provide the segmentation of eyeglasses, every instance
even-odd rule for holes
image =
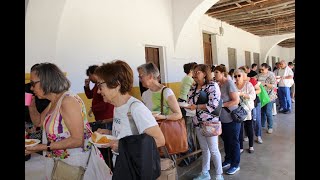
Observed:
[[[101,91],[101,85],[107,82],[99,82],[101,83],[97,83],[97,86],[100,91]]]
[[[199,74],[203,72],[201,71],[195,71],[194,74],[198,75]]]
[[[234,75],[234,78],[241,77],[241,75]]]
[[[33,87],[35,87],[35,85],[39,82],[41,81],[39,80],[37,81],[30,81],[30,85]]]
[[[260,71],[264,71],[264,69],[260,69]]]

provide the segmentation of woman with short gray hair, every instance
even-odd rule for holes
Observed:
[[[34,96],[29,109],[31,118],[34,124],[40,127],[42,126],[44,132],[42,142],[45,144],[38,144],[32,147],[26,147],[25,153],[26,155],[40,151],[44,151],[45,161],[45,171],[46,179],[51,179],[51,175],[54,163],[54,158],[59,159],[70,165],[85,167],[87,162],[91,146],[88,141],[91,136],[88,130],[90,126],[87,119],[85,104],[79,96],[69,91],[70,85],[70,81],[66,78],[64,74],[55,64],[49,63],[41,63],[38,66],[31,70],[30,77],[31,89],[39,99],[47,99],[51,102],[41,114],[37,110],[35,105]]]
[[[182,114],[177,100],[175,95],[172,90],[159,83],[158,78],[160,74],[158,69],[156,65],[153,63],[148,63],[140,65],[137,69],[139,74],[139,79],[144,87],[149,88],[149,89],[142,94],[142,100],[148,108],[152,111],[160,111],[161,109],[161,93],[163,88],[164,88],[163,93],[163,114],[155,115],[156,120],[166,119],[173,120],[178,120],[182,118]]]

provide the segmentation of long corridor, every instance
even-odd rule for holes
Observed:
[[[274,122],[273,125],[273,134],[267,134],[265,129],[263,132],[262,136],[263,144],[254,143],[254,148],[255,150],[253,154],[247,153],[248,146],[248,142],[244,142],[244,151],[241,155],[240,166],[240,171],[233,175],[223,174],[225,180],[294,180],[295,178],[295,107],[293,102],[292,114],[285,114],[279,113],[273,117]],[[178,167],[179,180],[192,180],[201,170],[201,157],[187,167]],[[213,168],[212,162],[210,173],[212,178],[214,177]],[[224,151],[222,146],[221,148],[222,162],[224,158]]]

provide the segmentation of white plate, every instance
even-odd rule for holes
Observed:
[[[190,105],[186,102],[178,102],[179,106],[184,108],[188,106]]]
[[[102,144],[93,142],[90,136],[89,140],[90,142],[96,145],[96,147],[101,148],[106,148],[110,147],[110,143]],[[111,135],[102,135],[105,136],[109,139],[112,140],[116,140],[117,138]]]
[[[27,145],[24,146],[26,147],[31,147],[36,145],[40,143],[40,140],[38,139],[24,139],[27,140],[31,140],[35,142],[35,143]]]
[[[162,113],[159,111],[151,111],[153,116],[160,115]]]

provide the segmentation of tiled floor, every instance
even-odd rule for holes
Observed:
[[[254,147],[255,151],[252,155],[245,151],[241,154],[240,171],[233,175],[223,174],[225,180],[233,179],[234,180],[291,180],[295,179],[295,122],[294,103],[293,106],[293,112],[290,114],[283,114],[279,113],[275,116],[273,116],[274,120],[273,127],[273,134],[267,134],[265,130],[263,130],[262,138],[263,140],[263,144],[258,144],[254,141]],[[178,167],[179,180],[192,180],[201,170],[201,157],[187,167]],[[212,162],[210,173],[213,178],[214,176]],[[222,161],[224,157],[223,146],[221,149]],[[248,148],[248,142],[244,142],[244,148]]]

